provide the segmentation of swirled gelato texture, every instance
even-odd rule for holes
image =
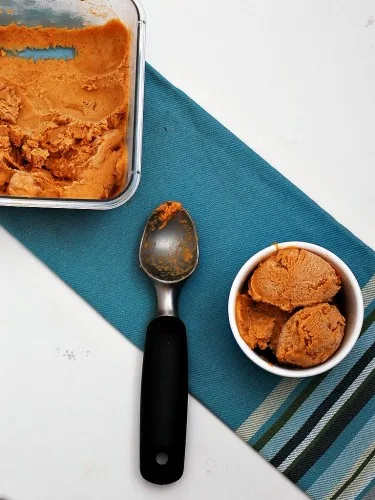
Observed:
[[[242,294],[237,297],[236,306],[236,319],[239,331],[241,336],[251,349],[259,348],[264,349],[270,348],[275,353],[281,331],[289,316],[289,314],[269,304],[254,302],[248,294]]]
[[[313,306],[304,307],[297,312],[287,321],[280,334],[277,345],[277,358],[279,362],[294,365],[305,368],[321,364],[333,355],[341,344],[344,335],[345,325],[345,320],[336,306],[327,303],[324,303]]]
[[[125,188],[127,169],[127,153],[125,141],[128,117],[129,95],[130,32],[119,20],[113,20],[104,25],[74,29],[36,27],[32,28],[14,25],[0,27],[0,196],[85,199],[109,199],[119,194]],[[19,57],[16,53],[27,48],[38,49],[48,49],[58,47],[74,48],[75,57],[69,60],[43,59],[34,60],[29,58]]]
[[[330,264],[321,257],[304,249],[294,248],[285,248],[274,253],[259,265],[253,274],[249,282],[249,292],[254,300],[268,303],[276,306],[285,311],[291,311],[298,307],[311,305],[330,300],[337,294],[341,285],[341,280]]]

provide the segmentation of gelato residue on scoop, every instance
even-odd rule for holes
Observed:
[[[277,361],[282,364],[306,368],[321,364],[334,354],[342,342],[345,329],[345,320],[336,305],[329,304],[341,288],[341,280],[335,270],[325,259],[307,250],[291,247],[276,251],[258,265],[250,277],[246,292],[237,296],[236,305],[236,321],[240,335],[251,349],[259,349],[265,352],[276,354]]]
[[[31,27],[12,25],[0,26],[0,196],[89,199],[106,199],[115,197],[125,188],[127,175],[127,152],[125,139],[128,119],[130,66],[130,31],[118,20],[112,20],[104,25],[72,29],[49,27]],[[34,50],[57,48],[72,48],[76,57],[67,60],[44,57],[36,60],[19,56],[18,52],[30,48]]]
[[[159,230],[163,229],[177,212],[178,212],[183,208],[182,203],[174,201],[169,201],[164,203],[157,208],[155,212],[160,223]]]

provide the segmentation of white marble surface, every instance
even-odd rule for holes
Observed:
[[[162,488],[147,484],[139,476],[137,467],[139,379],[142,355],[82,300],[4,231],[0,229],[1,303],[3,312],[0,339],[0,497],[9,500],[133,500],[154,498],[190,500],[210,498],[299,499],[303,495],[191,397],[186,470],[184,478],[177,484]],[[375,247],[374,221],[375,198],[373,194],[375,147],[372,135],[375,110],[374,86],[375,6],[371,0],[306,0],[234,0],[226,3],[222,0],[143,0],[148,16],[148,61],[185,91],[367,243]]]

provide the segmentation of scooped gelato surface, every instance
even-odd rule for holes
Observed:
[[[294,248],[286,248],[275,252],[258,266],[249,281],[249,292],[254,300],[274,305],[285,311],[291,311],[297,307],[313,305],[322,302],[328,301],[336,295],[341,285],[341,280],[329,263],[319,256],[304,249]]]
[[[289,316],[289,314],[271,305],[262,303],[258,303],[252,300],[250,296],[246,294],[242,294],[237,297],[236,304],[236,319],[241,336],[246,343],[253,349],[257,347],[264,350],[269,347],[275,354],[279,335]]]
[[[116,197],[126,185],[127,155],[125,140],[128,117],[130,34],[125,26],[118,20],[113,20],[104,25],[74,29],[32,27],[12,25],[0,27],[0,196],[87,199],[106,199]],[[76,57],[67,60],[48,58],[34,60],[19,56],[18,52],[27,49],[50,49],[58,47],[72,48]]]
[[[302,368],[306,368],[321,364],[333,355],[341,344],[345,331],[345,319],[341,314],[337,306],[331,303],[341,288],[341,280],[332,266],[325,259],[314,253],[301,248],[290,247],[283,249],[277,249],[257,266],[248,278],[236,301],[235,310],[237,327],[242,338],[251,349],[261,350],[261,354],[270,362]]]
[[[345,326],[345,320],[336,306],[327,303],[324,303],[313,306],[305,307],[291,316],[284,326],[280,334],[277,345],[276,355],[279,363],[290,364],[305,368],[311,367],[321,364],[333,355],[341,344],[343,338]]]

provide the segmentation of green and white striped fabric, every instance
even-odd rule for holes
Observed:
[[[249,443],[290,479],[301,486],[311,497],[319,499],[332,499],[375,498],[375,402],[372,398],[375,394],[375,309],[371,311],[369,307],[375,298],[375,274],[362,289],[365,308],[367,312],[358,346],[362,349],[355,352],[334,371],[324,374],[306,382],[293,379],[283,379],[256,410],[237,429],[236,434]],[[327,467],[326,453],[334,445],[336,450],[330,452],[334,458]],[[349,439],[342,429],[354,427]],[[362,422],[364,426],[358,430]]]

